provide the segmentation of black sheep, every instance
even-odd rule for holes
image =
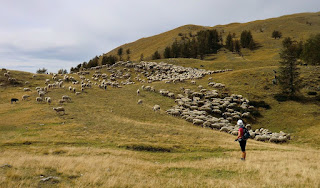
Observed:
[[[12,98],[11,100],[11,104],[14,102],[16,102],[20,100],[16,98]]]

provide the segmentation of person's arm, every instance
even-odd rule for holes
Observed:
[[[234,140],[236,141],[241,137],[240,128],[238,131],[238,135],[236,139]]]
[[[239,128],[238,133],[237,139],[239,139],[241,137],[241,133]]]

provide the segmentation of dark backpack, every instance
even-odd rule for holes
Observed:
[[[243,130],[244,134],[243,132],[243,137],[241,137],[245,140],[248,140],[246,139],[250,138],[250,134],[247,128],[244,127]]]

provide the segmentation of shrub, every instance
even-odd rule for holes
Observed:
[[[43,68],[41,69],[39,68],[36,72],[36,73],[41,74],[46,74],[47,73],[47,69]]]

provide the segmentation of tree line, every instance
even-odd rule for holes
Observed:
[[[222,38],[220,33],[215,29],[211,29],[213,30],[204,30],[200,31],[195,35],[190,35],[191,39],[187,37],[183,37],[183,40],[179,41],[179,43],[176,39],[172,44],[171,46],[167,46],[164,51],[163,53],[163,57],[166,58],[197,58],[204,59],[205,54],[217,53],[217,52],[222,46]],[[152,59],[159,59],[161,58],[161,54],[157,51],[156,50],[152,56]]]
[[[171,46],[167,46],[164,51],[162,57],[158,51],[155,51],[153,55],[152,54],[152,59],[161,59],[161,57],[168,58],[198,58],[202,60],[204,59],[205,55],[215,53],[217,53],[220,48],[224,47],[232,52],[241,53],[241,48],[248,48],[253,51],[256,48],[257,44],[253,39],[251,32],[246,30],[241,33],[240,41],[238,40],[234,40],[236,34],[234,32],[233,34],[229,33],[227,36],[225,46],[223,43],[222,34],[215,29],[210,30],[206,30],[200,31],[195,35],[190,35],[191,39],[186,36],[185,35],[179,43],[176,39]]]

